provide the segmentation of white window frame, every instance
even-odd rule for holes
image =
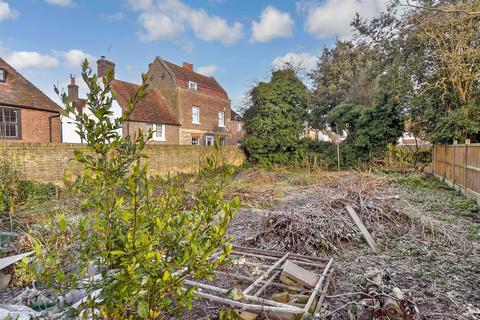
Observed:
[[[218,114],[218,126],[222,128],[225,127],[225,112],[223,111],[219,111]]]
[[[197,125],[201,124],[200,115],[200,107],[196,106],[192,106],[192,124],[199,124]],[[195,120],[194,113],[194,109],[197,110],[197,116]]]
[[[190,90],[197,91],[198,87],[197,83],[192,81],[188,81],[188,87]]]
[[[205,145],[209,145],[208,141],[209,142],[210,140],[211,142],[210,146],[211,144],[212,146],[215,145],[215,137],[212,135],[206,135],[205,138]]]
[[[242,132],[243,130],[243,123],[239,122],[237,122],[236,126],[237,132]]]
[[[147,130],[151,129],[153,132],[152,140],[155,141],[166,141],[166,136],[165,125],[163,124],[147,123],[146,126]]]
[[[6,77],[7,73],[5,69],[0,68],[0,83],[5,83],[6,81]]]
[[[200,143],[200,138],[198,137],[192,137],[191,139],[192,145],[199,145]],[[196,143],[194,143],[194,139],[196,139]]]
[[[2,116],[3,121],[0,124],[0,139],[4,138],[5,139],[11,139],[16,140],[21,139],[21,118],[20,109],[8,107],[0,105],[0,112]],[[7,110],[11,112],[14,112],[15,116],[15,120],[13,121],[6,121],[5,111]],[[7,136],[6,133],[7,129],[7,125],[10,129],[13,126],[15,129],[15,136],[10,136],[12,135]]]

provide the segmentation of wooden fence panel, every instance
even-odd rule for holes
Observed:
[[[452,187],[460,191],[468,197],[475,199],[480,205],[480,144],[467,144],[463,145],[435,145],[432,150],[432,170],[435,175],[441,178]]]

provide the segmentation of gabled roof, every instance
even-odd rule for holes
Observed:
[[[62,111],[61,107],[52,100],[5,61],[0,57],[0,68],[6,70],[7,74],[6,83],[0,82],[0,105],[8,105],[12,106],[23,107],[60,113]]]
[[[182,67],[170,62],[157,57],[161,61],[163,61],[166,65],[173,73],[177,80],[180,79],[187,82],[190,81],[196,82],[198,86],[210,89],[218,92],[223,94],[227,99],[228,97],[227,92],[223,88],[213,77],[208,77],[200,74],[194,71],[188,70]]]
[[[236,121],[244,121],[243,117],[241,116],[232,109],[231,112],[231,120]]]
[[[130,115],[129,120],[133,121],[151,123],[158,123],[170,125],[180,126],[180,125],[172,109],[165,99],[158,90],[149,88],[145,97],[139,101]],[[126,109],[130,100],[138,89],[139,85],[118,80],[112,80],[111,87],[117,101],[122,109]]]

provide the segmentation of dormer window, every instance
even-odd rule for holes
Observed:
[[[188,84],[188,88],[191,90],[197,91],[197,83],[192,81],[189,81]]]
[[[2,83],[6,82],[6,77],[7,75],[6,70],[0,68],[0,82],[4,82]]]

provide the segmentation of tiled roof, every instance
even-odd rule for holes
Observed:
[[[172,109],[165,99],[157,89],[148,89],[147,94],[135,107],[130,115],[129,120],[134,121],[152,123],[157,123],[180,126],[180,125]],[[126,109],[130,100],[138,89],[139,85],[118,80],[112,80],[111,85],[112,91],[115,93],[116,99],[122,109]]]
[[[236,121],[244,121],[243,117],[241,116],[233,110],[231,110],[231,120]]]
[[[219,83],[212,77],[208,77],[200,74],[194,71],[191,71],[184,68],[168,61],[163,60],[168,67],[174,74],[176,78],[186,81],[191,81],[195,82],[199,86],[207,88],[221,93],[228,97],[227,93]]]
[[[59,112],[63,110],[52,100],[5,61],[0,57],[0,68],[6,70],[7,74],[6,83],[0,82],[0,104],[2,104],[20,107],[25,107],[54,112]]]

